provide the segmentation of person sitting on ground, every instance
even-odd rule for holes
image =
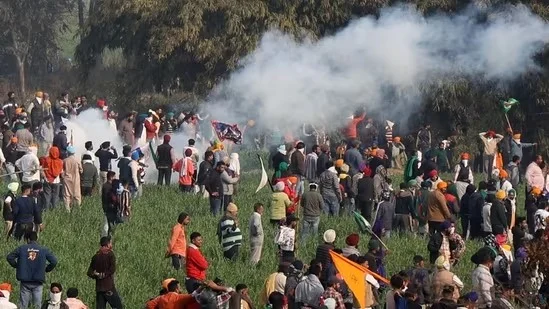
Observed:
[[[77,288],[71,287],[66,291],[67,298],[65,301],[69,309],[88,309],[88,305],[87,307],[80,299],[78,299],[79,292]]]
[[[12,287],[10,283],[0,283],[0,308],[5,309],[17,309],[17,305],[16,305],[9,300],[11,292],[12,292]]]
[[[50,286],[49,300],[45,302],[44,303],[41,307],[41,309],[69,309],[68,305],[64,302],[62,300],[62,291],[63,291],[62,287],[60,283],[52,283]]]

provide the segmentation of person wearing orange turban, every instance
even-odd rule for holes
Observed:
[[[448,187],[447,183],[443,181],[439,181],[436,185],[436,189],[430,194],[427,200],[428,211],[427,212],[427,217],[429,229],[430,234],[434,234],[435,231],[441,231],[441,226],[443,222],[452,218],[452,216],[447,205],[447,202],[444,194],[445,194]]]
[[[401,142],[401,138],[397,136],[393,140],[393,142],[389,145],[391,153],[391,164],[392,168],[398,169],[402,169],[402,168],[406,163],[408,159],[406,154],[406,150],[405,146]]]
[[[523,149],[528,148],[530,148],[537,145],[537,143],[527,143],[521,142],[521,135],[520,133],[516,133],[512,135],[512,139],[510,143],[511,148],[510,159],[511,159],[516,156],[518,156],[520,160],[522,160],[523,154]]]
[[[461,155],[461,159],[460,163],[455,166],[454,171],[454,182],[465,182],[471,184],[475,183],[474,182],[474,176],[471,167],[469,163],[469,159],[470,157],[468,153],[462,153]]]

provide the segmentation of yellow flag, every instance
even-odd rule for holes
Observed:
[[[361,308],[365,308],[366,294],[366,275],[369,274],[375,278],[385,283],[389,283],[387,279],[380,276],[376,273],[371,271],[365,267],[356,263],[355,263],[341,255],[330,251],[330,255],[335,267],[355,297]]]
[[[330,254],[334,265],[345,282],[351,291],[352,291],[355,298],[359,304],[361,308],[365,308],[366,294],[366,287],[365,274],[364,270],[362,266],[349,260],[341,255],[335,253],[330,250]]]

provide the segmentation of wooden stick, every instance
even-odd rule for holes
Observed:
[[[507,113],[505,113],[505,116],[509,129],[511,129],[511,132],[513,132],[509,119]]]

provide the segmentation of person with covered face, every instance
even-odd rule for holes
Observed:
[[[61,284],[55,282],[50,285],[50,289],[49,298],[41,307],[41,309],[70,309],[68,305],[62,300],[62,293],[63,289]]]
[[[483,132],[479,133],[479,137],[483,143],[483,171],[487,180],[492,173],[494,158],[497,153],[497,144],[504,138],[501,134],[497,134],[493,131],[489,131],[487,132]]]

